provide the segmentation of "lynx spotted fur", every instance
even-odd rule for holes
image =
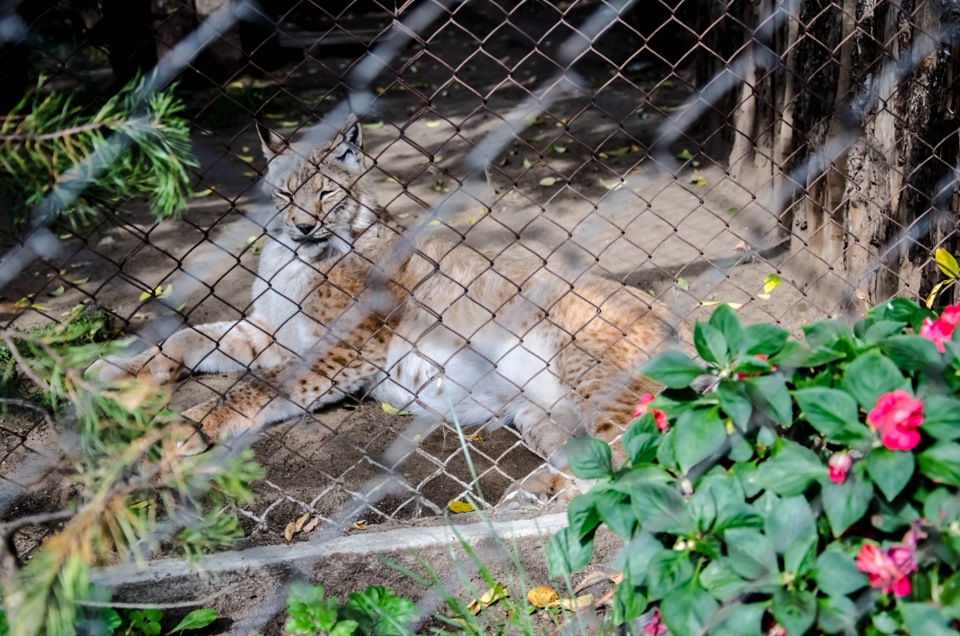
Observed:
[[[623,461],[618,439],[640,394],[660,389],[635,371],[656,348],[678,344],[678,332],[668,325],[663,309],[619,282],[587,274],[570,284],[542,267],[535,271],[505,258],[494,263],[470,247],[438,236],[426,236],[392,273],[380,294],[367,289],[403,239],[400,230],[378,206],[367,182],[360,125],[353,119],[335,141],[318,148],[289,145],[262,126],[257,126],[269,164],[265,185],[279,212],[266,238],[253,291],[252,309],[243,320],[211,323],[180,330],[161,344],[131,359],[100,364],[96,372],[104,380],[131,373],[163,382],[174,382],[184,369],[197,373],[221,373],[260,369],[220,399],[199,405],[183,413],[204,433],[185,443],[200,450],[213,440],[251,431],[339,401],[350,394],[362,394],[430,418],[450,418],[452,409],[462,425],[478,425],[493,419],[512,422],[528,445],[550,460],[547,466],[525,480],[515,492],[540,499],[549,498],[570,484],[562,447],[570,435],[590,435],[612,443],[615,461]],[[353,326],[346,334],[337,332],[339,323]]]

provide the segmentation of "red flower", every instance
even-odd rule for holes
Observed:
[[[871,586],[881,588],[882,593],[886,594],[892,591],[896,597],[903,597],[911,593],[911,584],[909,580],[909,575],[917,570],[916,555],[916,543],[918,538],[923,538],[927,536],[918,530],[911,528],[905,535],[902,543],[893,546],[885,552],[873,544],[863,544],[856,559],[858,570],[866,574]]]
[[[661,619],[661,613],[659,609],[654,609],[650,621],[643,626],[642,632],[650,636],[665,636],[669,634],[669,630],[663,623]]]
[[[650,394],[641,394],[639,403],[635,407],[633,414],[634,419],[639,417],[651,410],[647,405],[654,400],[654,396]],[[656,409],[652,409],[653,415],[659,431],[664,431],[668,425],[668,419],[666,414],[662,411]]]
[[[960,323],[960,304],[946,307],[939,318],[934,322],[929,318],[925,318],[920,330],[919,335],[934,342],[939,352],[944,353],[944,348],[943,341],[951,339],[954,330]]]
[[[759,373],[755,374],[752,374],[737,372],[738,379],[741,379],[753,377],[758,377],[761,375]],[[754,357],[762,361],[766,361],[768,357],[766,354],[756,354]],[[770,370],[774,373],[777,369],[777,366],[772,365]]]
[[[829,475],[829,480],[834,483],[841,484],[845,481],[846,476],[852,465],[852,460],[849,454],[843,452],[835,453],[828,459]]]
[[[881,441],[889,450],[911,450],[920,442],[920,436],[917,430],[923,421],[923,404],[921,400],[915,399],[903,390],[897,390],[883,395],[878,399],[875,407],[868,414],[867,421],[880,432]]]

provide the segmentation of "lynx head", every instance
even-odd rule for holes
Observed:
[[[365,159],[361,149],[362,139],[361,127],[356,118],[351,115],[342,131],[331,142],[311,148],[301,143],[289,144],[258,120],[257,128],[268,163],[268,169],[263,181],[266,192],[273,200],[279,212],[271,232],[296,251],[303,258],[325,258],[337,252],[344,254],[350,250],[354,240],[377,221],[377,205],[364,185]]]

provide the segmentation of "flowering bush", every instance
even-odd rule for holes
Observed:
[[[667,387],[655,400],[643,399],[621,441],[628,463],[614,468],[609,447],[597,440],[577,439],[567,445],[572,473],[599,481],[591,491],[575,498],[568,509],[569,527],[553,536],[546,555],[553,575],[566,575],[584,566],[592,554],[594,533],[602,523],[628,542],[621,556],[624,578],[614,596],[613,618],[619,625],[640,618],[644,633],[725,636],[773,634],[955,634],[960,610],[960,431],[960,338],[954,339],[960,319],[960,306],[948,307],[939,317],[911,300],[897,299],[874,309],[854,325],[829,319],[804,326],[802,342],[770,323],[743,327],[731,309],[720,305],[708,322],[695,325],[694,344],[703,364],[675,350],[651,359],[640,371]],[[706,373],[715,377],[715,387],[701,395],[689,387]]]

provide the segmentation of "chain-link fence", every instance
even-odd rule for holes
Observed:
[[[242,512],[252,543],[289,542],[289,523],[307,513],[325,523],[373,523],[436,514],[465,497],[492,505],[550,458],[557,465],[560,440],[583,429],[614,442],[644,387],[625,375],[654,350],[679,346],[687,325],[727,302],[745,322],[771,321],[790,329],[819,318],[855,315],[894,295],[950,300],[934,251],[956,252],[956,4],[948,2],[553,2],[273,2],[254,7],[210,0],[31,2],[12,8],[0,25],[4,107],[9,108],[27,92],[85,91],[94,105],[161,60],[155,89],[176,77],[198,163],[191,171],[193,198],[182,218],[159,222],[135,199],[74,227],[52,222],[13,229],[4,240],[0,317],[8,331],[56,321],[80,302],[108,310],[125,333],[140,335],[140,351],[162,343],[162,353],[106,364],[155,375],[169,373],[169,359],[199,372],[173,388],[173,402],[215,440],[225,429],[262,432],[251,444],[267,474]],[[3,415],[2,499],[8,520],[60,506],[69,498],[48,472],[53,449],[43,420],[17,411]],[[16,534],[21,557],[41,545],[44,529]]]

